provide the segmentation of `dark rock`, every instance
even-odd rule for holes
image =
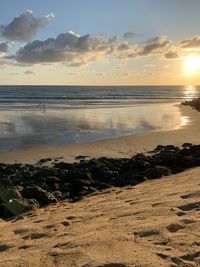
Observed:
[[[181,104],[186,106],[190,106],[194,108],[198,111],[200,111],[200,97],[198,98],[196,98],[190,101],[186,101],[181,103]]]
[[[7,203],[3,204],[3,212],[2,216],[3,218],[7,218],[18,215],[24,212],[37,209],[39,206],[38,202],[34,199],[15,198],[14,198],[13,199],[9,199],[11,200]]]
[[[49,161],[53,161],[52,160],[51,158],[45,158],[40,160],[39,159],[38,163],[41,164],[45,163]]]
[[[193,145],[190,143],[185,143],[181,146],[184,148],[189,148]]]
[[[157,179],[162,177],[163,176],[169,175],[171,173],[168,169],[164,167],[156,166],[157,167],[150,168],[145,170],[145,175],[147,178],[148,179]]]
[[[52,193],[50,193],[37,186],[29,186],[24,188],[23,187],[22,193],[21,191],[23,197],[26,198],[31,199],[35,199],[40,203],[44,205],[51,203],[53,203],[57,202],[57,200]]]
[[[55,168],[58,168],[60,170],[67,170],[72,168],[72,164],[67,163],[63,162],[58,162],[60,163],[56,163],[54,164]]]
[[[68,199],[68,201],[77,201],[86,195],[90,194],[98,190],[102,190],[114,186],[121,187],[129,185],[135,185],[149,179],[157,179],[170,174],[181,172],[192,167],[200,166],[200,145],[193,145],[189,143],[184,143],[181,149],[173,145],[160,145],[156,147],[153,153],[147,155],[141,154],[137,154],[130,158],[117,158],[117,159],[102,157],[98,159],[84,160],[72,164],[63,162],[58,162],[49,167],[42,165],[44,159],[40,160],[40,165],[37,164],[33,165],[28,164],[24,165],[20,164],[6,164],[0,163],[0,173],[1,177],[0,188],[0,217],[9,217],[29,209],[33,209],[39,205],[44,205],[61,200]]]

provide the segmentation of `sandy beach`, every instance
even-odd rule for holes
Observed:
[[[38,266],[89,267],[132,267],[183,266],[191,267],[200,266],[199,236],[200,224],[199,210],[200,206],[199,174],[200,168],[195,168],[178,174],[165,177],[158,180],[149,180],[135,186],[129,186],[121,188],[111,188],[96,192],[75,203],[65,201],[50,205],[22,215],[7,221],[0,220],[0,250],[1,256],[0,267]],[[160,144],[164,145],[168,144],[179,145],[188,142],[199,144],[200,118],[200,113],[189,107],[180,107],[182,113],[188,117],[189,123],[179,129],[163,132],[155,132],[129,136],[116,139],[100,141],[88,144],[76,145],[68,145],[56,148],[46,148],[4,152],[0,152],[0,161],[7,163],[15,162],[32,163],[37,162],[39,159],[49,157],[54,159],[62,157],[61,161],[72,162],[79,154],[91,157],[98,157],[102,156],[113,157],[129,157],[138,152],[148,152]]]
[[[0,252],[1,256],[0,267],[14,267],[24,266],[29,267],[36,266],[41,267],[45,266],[52,267],[56,266],[71,267],[136,267],[179,266],[196,267],[200,265],[200,253],[199,249],[200,241],[199,233],[200,229],[199,202],[200,193],[199,186],[199,168],[182,173],[153,181],[147,181],[134,187],[127,187],[122,189],[116,188],[106,190],[99,194],[88,197],[78,203],[70,204],[65,201],[61,203],[42,208],[33,213],[26,214],[8,222],[0,221]]]
[[[200,19],[200,1],[129,0],[125,1],[85,1],[81,0],[73,1],[19,1],[8,0],[1,1],[0,32],[0,267],[200,267],[200,35],[199,31]]]

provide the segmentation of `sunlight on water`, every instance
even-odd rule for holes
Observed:
[[[1,150],[13,148],[17,148],[41,145],[54,145],[72,143],[79,143],[88,142],[101,139],[117,137],[137,133],[149,131],[156,131],[176,129],[188,123],[188,118],[182,116],[178,107],[171,104],[149,104],[147,105],[138,105],[130,107],[122,107],[76,109],[47,109],[44,111],[1,111],[0,116],[0,148]]]
[[[189,85],[190,86],[186,86],[184,91],[185,97],[186,98],[188,99],[186,100],[190,100],[197,96],[198,94],[197,95],[198,91],[197,88],[195,86]]]

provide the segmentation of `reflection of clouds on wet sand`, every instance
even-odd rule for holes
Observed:
[[[0,138],[11,138],[21,139],[20,146],[29,146],[39,144],[48,144],[77,143],[93,141],[98,139],[115,137],[128,134],[156,130],[168,130],[180,127],[182,125],[187,122],[181,115],[179,108],[171,104],[152,104],[150,105],[141,105],[130,107],[83,109],[47,109],[45,113],[36,110],[26,111],[0,111]]]

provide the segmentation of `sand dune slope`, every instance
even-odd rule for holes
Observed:
[[[34,213],[30,213],[8,222],[0,221],[0,267],[18,266],[29,267],[35,266],[39,267],[44,266],[97,267],[121,267],[136,266],[145,267],[150,266],[154,267],[161,266],[200,266],[200,181],[199,176],[200,170],[199,168],[158,180],[147,181],[134,187],[118,188],[110,189],[101,193],[88,197],[77,203],[72,204],[65,202],[39,209]]]

